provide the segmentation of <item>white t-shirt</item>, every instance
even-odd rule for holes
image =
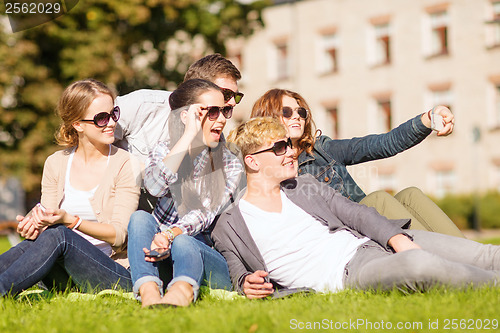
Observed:
[[[242,199],[239,203],[239,207],[248,228],[262,256],[269,271],[270,277],[281,285],[289,288],[308,287],[318,291],[337,291],[343,288],[342,278],[345,266],[354,255],[360,245],[370,240],[366,237],[359,239],[346,229],[331,234],[327,227],[292,202],[281,191],[282,207],[282,213],[267,212]]]
[[[116,98],[115,104],[120,107],[121,115],[115,130],[115,140],[114,145],[128,151],[133,155],[138,158],[141,163],[144,163],[150,152],[159,141],[166,141],[168,137],[168,118],[170,114],[169,97],[172,92],[160,90],[141,89]]]
[[[70,171],[75,150],[74,149],[68,160],[64,191],[64,197],[60,208],[73,215],[77,215],[84,220],[97,222],[95,215],[90,203],[89,199],[93,197],[98,186],[89,191],[83,191],[73,188],[70,183]],[[97,247],[109,257],[112,253],[112,249],[109,243],[103,241],[95,238],[77,230],[72,230]],[[108,156],[108,163],[109,161],[109,154]]]

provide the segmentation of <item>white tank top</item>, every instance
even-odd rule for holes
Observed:
[[[90,203],[89,199],[93,197],[98,186],[89,191],[83,191],[73,188],[70,183],[70,172],[74,155],[76,148],[71,153],[68,160],[64,190],[65,194],[60,208],[73,215],[77,215],[84,220],[97,222],[95,215]],[[112,248],[108,243],[95,238],[77,230],[72,230],[100,249],[104,253],[109,256],[112,254]],[[109,164],[110,153],[111,151],[111,146],[110,146],[107,163]]]

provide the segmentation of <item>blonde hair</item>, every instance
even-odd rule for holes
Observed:
[[[251,117],[275,117],[281,119],[282,115],[283,101],[283,97],[286,96],[290,97],[296,100],[299,106],[304,108],[309,111],[305,123],[304,132],[302,136],[298,141],[298,150],[299,155],[303,151],[310,153],[312,153],[315,140],[313,133],[316,127],[312,118],[309,106],[303,97],[298,93],[288,90],[275,88],[268,91],[255,102],[251,113]]]
[[[276,140],[284,138],[287,134],[287,131],[284,125],[279,119],[271,117],[257,117],[249,120],[231,131],[227,139],[227,141],[237,146],[242,153],[243,157],[257,151],[257,149]]]
[[[78,145],[79,138],[78,133],[73,126],[73,123],[82,119],[85,115],[88,109],[96,97],[101,94],[109,95],[114,101],[116,94],[103,83],[94,79],[84,79],[73,83],[64,90],[57,105],[56,112],[61,119],[62,123],[55,135],[56,141],[60,146],[67,147],[73,147]]]

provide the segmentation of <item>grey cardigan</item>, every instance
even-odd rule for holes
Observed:
[[[358,237],[366,236],[375,241],[388,250],[390,250],[387,243],[390,238],[401,233],[405,234],[405,229],[410,227],[410,219],[390,220],[378,214],[375,209],[351,201],[330,187],[317,181],[313,176],[308,174],[295,178],[289,179],[281,183],[281,188],[290,200],[321,223],[328,226],[332,233],[341,230],[348,230]],[[246,276],[258,270],[268,271],[263,258],[246,225],[237,202],[219,217],[212,234],[215,247],[224,257],[227,261],[234,289],[242,294],[242,287]],[[266,281],[274,284],[276,289],[283,289],[275,282],[266,277]]]

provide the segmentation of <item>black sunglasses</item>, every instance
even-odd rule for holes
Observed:
[[[287,118],[291,118],[294,110],[290,107],[284,106],[282,109],[283,117]],[[308,115],[308,110],[303,107],[299,107],[295,109],[300,117],[303,119],[306,119]]]
[[[287,150],[287,147],[293,148],[291,139],[289,137],[287,140],[283,140],[275,142],[271,148],[265,149],[248,155],[253,155],[265,152],[271,151],[277,156],[281,156],[285,154]]]
[[[224,100],[226,104],[230,99],[234,97],[236,105],[237,104],[239,104],[244,95],[243,93],[239,92],[235,92],[230,89],[224,88],[220,88],[223,94]]]
[[[230,119],[232,116],[233,108],[234,107],[229,105],[227,106],[221,106],[223,107],[215,106],[211,106],[203,107],[200,109],[209,111],[207,113],[209,120],[213,121],[217,119],[218,117],[221,112],[226,119]]]
[[[120,117],[120,108],[116,105],[112,110],[111,112],[101,112],[95,115],[92,120],[84,119],[83,119],[79,121],[88,122],[93,122],[95,126],[102,128],[108,125],[110,119],[113,119],[114,123],[118,121]]]

